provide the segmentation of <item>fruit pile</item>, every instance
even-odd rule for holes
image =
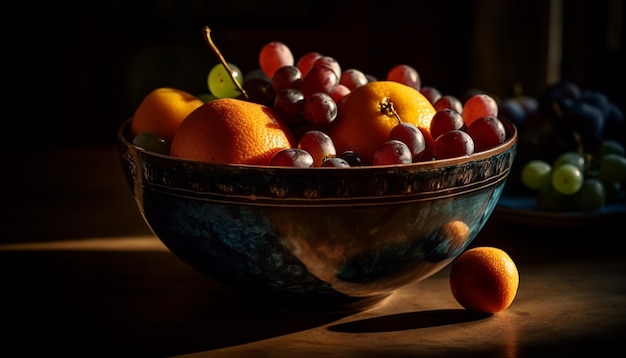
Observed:
[[[591,90],[582,90],[573,82],[563,81],[550,86],[536,99],[527,96],[505,99],[500,105],[501,113],[515,123],[519,130],[518,154],[509,185],[518,191],[535,197],[537,210],[547,212],[592,212],[612,204],[625,201],[626,191],[626,124],[622,110],[608,99],[603,92]]]
[[[259,51],[259,68],[244,74],[235,64],[225,61],[210,38],[210,30],[205,27],[205,38],[221,60],[207,75],[207,93],[194,95],[176,88],[159,88],[148,94],[139,105],[131,121],[133,143],[146,149],[181,158],[218,163],[301,167],[337,167],[402,164],[466,156],[492,148],[504,142],[507,134],[498,116],[498,106],[494,98],[484,93],[476,94],[463,103],[454,96],[443,95],[433,86],[422,86],[417,70],[406,63],[392,68],[382,81],[355,68],[342,69],[337,59],[317,52],[309,52],[296,59],[287,45],[277,41],[268,42]]]

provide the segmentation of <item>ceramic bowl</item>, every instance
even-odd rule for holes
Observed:
[[[278,310],[346,312],[364,310],[379,304],[401,287],[423,280],[442,269],[467,248],[490,217],[502,192],[516,153],[517,130],[510,122],[504,121],[507,132],[506,142],[493,149],[467,157],[401,165],[336,168],[299,168],[214,164],[184,160],[150,152],[131,144],[128,120],[119,127],[118,135],[122,168],[138,207],[148,226],[170,251],[192,267],[247,297],[251,303]]]

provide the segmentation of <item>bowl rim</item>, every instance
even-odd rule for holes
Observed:
[[[264,170],[279,171],[298,171],[311,172],[328,171],[349,172],[354,173],[362,171],[370,172],[375,171],[407,171],[426,170],[451,166],[456,166],[472,162],[486,159],[509,150],[517,144],[518,136],[518,129],[511,121],[505,118],[498,118],[504,126],[506,131],[506,138],[504,142],[492,148],[465,156],[443,159],[436,159],[403,164],[377,165],[378,166],[369,165],[345,167],[307,167],[309,168],[297,167],[241,164],[211,162],[194,160],[171,156],[147,150],[134,144],[129,140],[130,136],[130,124],[132,120],[132,116],[125,120],[118,126],[117,133],[118,142],[123,146],[142,153],[143,155],[156,157],[175,162],[190,164],[197,164],[204,167],[223,168],[240,168]]]

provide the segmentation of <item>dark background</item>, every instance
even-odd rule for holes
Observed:
[[[539,0],[491,1],[420,1],[406,8],[406,1],[325,1],[264,1],[246,0],[214,1],[186,0],[137,1],[120,0],[108,1],[49,1],[36,0],[17,5],[18,9],[6,14],[4,36],[6,82],[5,87],[4,144],[10,148],[106,145],[115,143],[115,133],[119,124],[131,115],[143,96],[156,87],[173,86],[198,94],[206,92],[206,74],[219,61],[204,41],[201,28],[211,26],[213,39],[227,60],[236,64],[245,72],[258,68],[257,52],[266,42],[277,40],[288,44],[296,58],[309,51],[317,51],[336,58],[344,68],[358,68],[381,79],[394,64],[407,63],[419,70],[423,85],[436,86],[441,92],[461,97],[469,88],[477,88],[501,98],[511,95],[517,82],[528,95],[538,96],[547,83],[546,66],[550,1]],[[624,108],[624,62],[624,2],[620,0],[563,0],[563,57],[561,78],[575,81],[581,88],[603,90],[612,101]]]

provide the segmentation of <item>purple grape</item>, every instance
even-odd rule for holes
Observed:
[[[293,65],[288,65],[280,68],[275,72],[272,81],[272,88],[278,93],[281,89],[288,88],[300,89],[302,82],[302,75],[300,70],[297,66]]]
[[[491,116],[479,117],[467,127],[466,131],[472,138],[474,142],[474,152],[480,152],[497,146],[505,141],[506,137],[506,131],[502,123],[498,118]]]
[[[277,93],[275,97],[273,107],[276,114],[288,124],[291,125],[297,125],[305,123],[303,111],[304,111],[305,98],[301,91],[293,88],[284,88]]]
[[[412,163],[412,155],[408,146],[404,143],[398,140],[393,139],[385,142],[374,152],[372,159],[372,165],[378,165],[407,164]]]
[[[461,130],[452,130],[438,137],[435,142],[433,149],[433,156],[437,159],[443,159],[461,157],[470,155],[474,153],[474,142],[471,136],[467,133]]]
[[[335,158],[331,158],[324,160],[321,166],[324,167],[350,167],[350,165],[345,159],[338,157],[333,157]]]
[[[363,162],[361,158],[356,152],[352,151],[346,151],[337,156],[345,160],[349,163],[350,166],[362,166]]]
[[[321,92],[329,94],[332,94],[335,88],[339,83],[339,78],[331,66],[323,64],[315,64],[303,79],[300,89],[306,98],[317,92]]]
[[[322,127],[329,124],[334,121],[337,116],[338,110],[336,102],[333,99],[330,94],[319,92],[311,95],[305,100],[303,112],[306,122],[312,125]]]
[[[297,148],[288,148],[276,152],[270,161],[269,165],[272,166],[301,167],[312,167],[314,163],[313,156],[305,150]]]
[[[407,145],[411,151],[412,161],[419,161],[426,148],[426,142],[423,134],[418,127],[411,123],[406,122],[402,122],[393,127],[389,135],[389,139],[394,139],[399,140]]]
[[[436,112],[433,116],[431,120],[430,127],[430,132],[433,138],[435,139],[441,135],[452,130],[462,129],[464,125],[463,117],[459,112],[453,109],[449,108],[442,108]]]

